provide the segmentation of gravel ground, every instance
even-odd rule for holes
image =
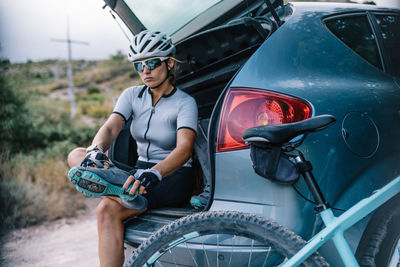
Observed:
[[[77,216],[75,218],[63,219],[41,225],[13,231],[6,236],[2,242],[2,257],[0,265],[4,267],[21,267],[36,266],[40,267],[55,266],[62,266],[86,267],[99,266],[98,254],[97,228],[95,213],[95,208],[100,199],[88,198],[86,202],[88,208]]]

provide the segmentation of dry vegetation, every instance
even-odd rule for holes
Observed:
[[[69,151],[75,147],[88,145],[99,127],[109,115],[113,108],[114,102],[123,89],[139,83],[138,77],[131,65],[122,54],[119,52],[108,60],[100,61],[73,61],[75,92],[78,110],[77,118],[71,119],[69,115],[69,104],[66,74],[66,63],[53,60],[38,62],[28,62],[24,64],[11,64],[6,60],[1,60],[0,77],[0,148],[0,210],[2,219],[0,225],[2,231],[26,226],[64,217],[74,216],[77,210],[84,207],[84,197],[77,192],[67,179],[68,168],[66,158]]]

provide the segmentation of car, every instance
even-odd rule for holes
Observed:
[[[400,107],[400,10],[366,5],[342,3],[315,3],[250,0],[216,0],[187,2],[178,0],[169,1],[105,0],[106,5],[119,16],[134,35],[144,29],[159,30],[170,34],[177,48],[176,58],[182,61],[178,69],[177,86],[195,98],[199,109],[199,127],[196,151],[198,162],[199,183],[210,180],[211,193],[204,210],[231,210],[248,212],[271,219],[290,229],[307,240],[322,227],[321,219],[316,216],[304,181],[300,180],[292,186],[276,184],[256,174],[252,167],[249,149],[241,138],[246,129],[260,125],[296,122],[321,114],[332,114],[338,120],[333,127],[309,136],[300,149],[312,163],[314,174],[327,200],[338,215],[400,174]],[[136,247],[155,231],[177,218],[199,212],[188,204],[184,207],[153,210],[126,222],[125,244]],[[360,257],[382,215],[390,214],[390,210],[398,209],[400,202],[398,196],[386,206],[364,219],[345,233],[353,251]],[[136,159],[134,140],[130,137],[128,123],[108,153],[112,159],[132,166]],[[393,258],[399,248],[399,228],[392,225],[376,246]],[[320,249],[320,253],[334,266],[342,265],[330,243]]]

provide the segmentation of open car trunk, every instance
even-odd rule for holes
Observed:
[[[267,28],[258,21],[252,18],[246,17],[237,20],[227,25],[217,27],[195,35],[178,43],[176,58],[182,61],[177,69],[177,86],[194,97],[197,101],[199,112],[199,130],[196,138],[203,140],[195,142],[202,145],[196,147],[195,153],[204,155],[198,158],[201,167],[200,171],[202,176],[212,176],[210,161],[211,153],[208,148],[208,139],[207,141],[209,119],[219,96],[220,96],[227,84],[244,63],[272,32],[271,23]],[[126,221],[125,242],[133,246],[137,246],[152,233],[171,221],[196,212],[189,204],[185,207],[177,208],[167,208],[151,210],[140,216],[134,217]],[[135,142],[130,136],[129,125],[126,125],[109,151],[110,158],[123,164],[133,166],[138,156],[132,151],[136,151]]]

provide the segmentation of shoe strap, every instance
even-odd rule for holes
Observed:
[[[93,164],[94,164],[98,167],[96,168],[104,168],[104,163],[108,162],[109,168],[111,167],[115,167],[113,163],[111,161],[107,160],[101,160],[90,158],[87,163],[88,165]]]

